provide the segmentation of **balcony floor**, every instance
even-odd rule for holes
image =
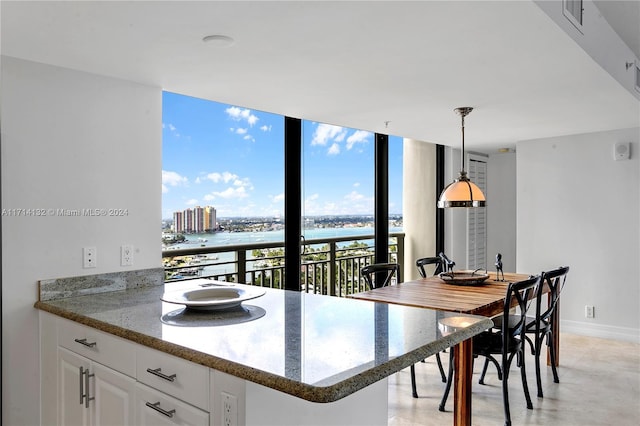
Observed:
[[[512,424],[517,425],[561,425],[565,426],[618,425],[636,424],[640,415],[640,344],[566,334],[562,334],[559,373],[560,383],[554,384],[551,369],[544,366],[542,380],[544,398],[536,398],[535,371],[533,356],[527,353],[527,377],[534,409],[526,410],[519,371],[513,365],[509,380],[509,390]],[[431,357],[427,361],[416,365],[417,385],[420,398],[414,399],[411,395],[409,368],[391,376],[389,382],[389,426],[440,425],[452,425],[453,398],[451,393],[447,405],[447,412],[437,411],[445,384],[441,382],[435,359]],[[477,383],[485,358],[479,357],[475,364],[472,405],[474,426],[504,424],[501,385],[493,366],[489,367],[484,386]],[[446,369],[448,354],[442,357]]]

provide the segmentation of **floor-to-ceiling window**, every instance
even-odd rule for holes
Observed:
[[[303,241],[321,238],[374,235],[375,175],[375,133],[329,124],[300,120],[300,135],[286,138],[288,124],[297,120],[261,111],[165,92],[163,96],[163,149],[162,192],[163,241],[167,248],[188,248],[285,240],[285,227],[294,221],[285,219],[286,170],[290,162],[286,160],[290,147],[300,144],[300,175],[299,228],[287,235],[303,238],[297,241],[307,254],[315,249]],[[388,163],[382,166],[388,168],[388,232],[400,232],[403,228],[403,138],[388,136]],[[372,241],[354,240],[343,243],[357,248],[364,246],[372,247]]]

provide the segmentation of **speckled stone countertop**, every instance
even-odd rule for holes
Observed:
[[[281,290],[266,289],[263,296],[243,302],[242,306],[226,311],[213,312],[186,310],[185,306],[161,301],[163,293],[193,288],[208,280],[195,280],[188,282],[154,285],[36,302],[34,307],[132,341],[312,402],[330,402],[338,400],[480,332],[492,325],[491,321],[485,317],[466,316],[465,326],[443,336],[438,325],[443,319],[461,315],[439,311]],[[257,288],[235,284],[239,287]]]

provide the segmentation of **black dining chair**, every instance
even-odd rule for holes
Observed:
[[[435,265],[435,267],[433,275],[437,275],[443,271],[442,263],[440,257],[424,257],[416,260],[416,266],[421,277],[426,278],[428,274],[427,273],[425,266],[430,265]],[[436,359],[437,363],[441,376],[442,382],[445,383],[446,381],[446,376],[439,353],[436,353]],[[416,398],[418,397],[416,390],[414,389],[413,393]]]
[[[515,356],[517,365],[520,369],[527,409],[533,408],[528,388],[525,366],[525,338],[528,310],[541,282],[541,276],[537,275],[518,282],[510,283],[507,289],[504,303],[500,329],[493,328],[473,337],[473,357],[484,356],[498,368],[498,376],[502,382],[503,401],[505,420],[505,426],[511,426],[508,390],[508,380],[510,367]],[[453,376],[453,363],[450,363],[449,374],[446,388],[439,409],[443,412],[445,406]],[[511,306],[514,302],[517,306],[519,315],[510,315]]]
[[[557,329],[555,324],[558,302],[569,271],[569,266],[557,268],[553,270],[541,273],[541,282],[535,297],[535,316],[527,316],[525,328],[525,338],[531,347],[531,352],[535,359],[537,396],[543,398],[541,379],[540,357],[542,352],[542,344],[545,338],[550,358],[552,371],[555,383],[559,383],[559,379],[556,366],[557,362],[555,355],[556,351],[553,332]],[[483,383],[489,360],[486,360],[479,382]],[[494,323],[495,327],[501,327],[502,318],[495,318]],[[516,316],[511,315],[510,321],[518,320]],[[533,340],[529,339],[528,335],[533,335]]]
[[[400,266],[396,263],[374,263],[361,268],[361,274],[370,290],[371,289],[380,288],[392,284],[394,278],[398,283],[400,279]]]
[[[548,348],[554,380],[555,383],[559,383],[559,379],[556,366],[557,362],[555,355],[556,349],[554,343],[554,330],[558,330],[555,323],[558,319],[556,315],[559,299],[569,271],[569,267],[568,266],[541,273],[541,284],[536,296],[536,312],[535,317],[528,317],[525,331],[528,334],[533,334],[533,352],[535,357],[537,392],[537,397],[543,397],[541,381],[540,360],[542,348],[542,342],[546,337],[546,344]],[[544,297],[544,287],[548,287],[548,296]],[[546,305],[543,299],[547,300]]]
[[[416,260],[416,266],[421,277],[425,279],[428,275],[425,266],[428,265],[436,265],[433,274],[434,276],[444,271],[441,259],[440,257],[424,257]]]
[[[396,263],[378,263],[376,264],[371,264],[362,268],[361,269],[361,273],[369,289],[381,288],[392,284],[395,276],[396,283],[400,283],[400,266]],[[410,365],[410,371],[413,397],[417,398],[415,370],[415,365]]]

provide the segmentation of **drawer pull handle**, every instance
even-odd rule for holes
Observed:
[[[155,369],[147,368],[147,372],[168,381],[172,382],[176,379],[176,374],[167,375],[162,373],[160,368]]]
[[[95,342],[87,342],[87,339],[85,338],[83,339],[74,339],[74,341],[83,345],[87,347],[95,347],[97,343]]]
[[[148,407],[153,409],[167,417],[172,418],[176,410],[174,409],[167,411],[160,407],[160,403],[159,401],[155,403],[146,402],[145,405]]]

